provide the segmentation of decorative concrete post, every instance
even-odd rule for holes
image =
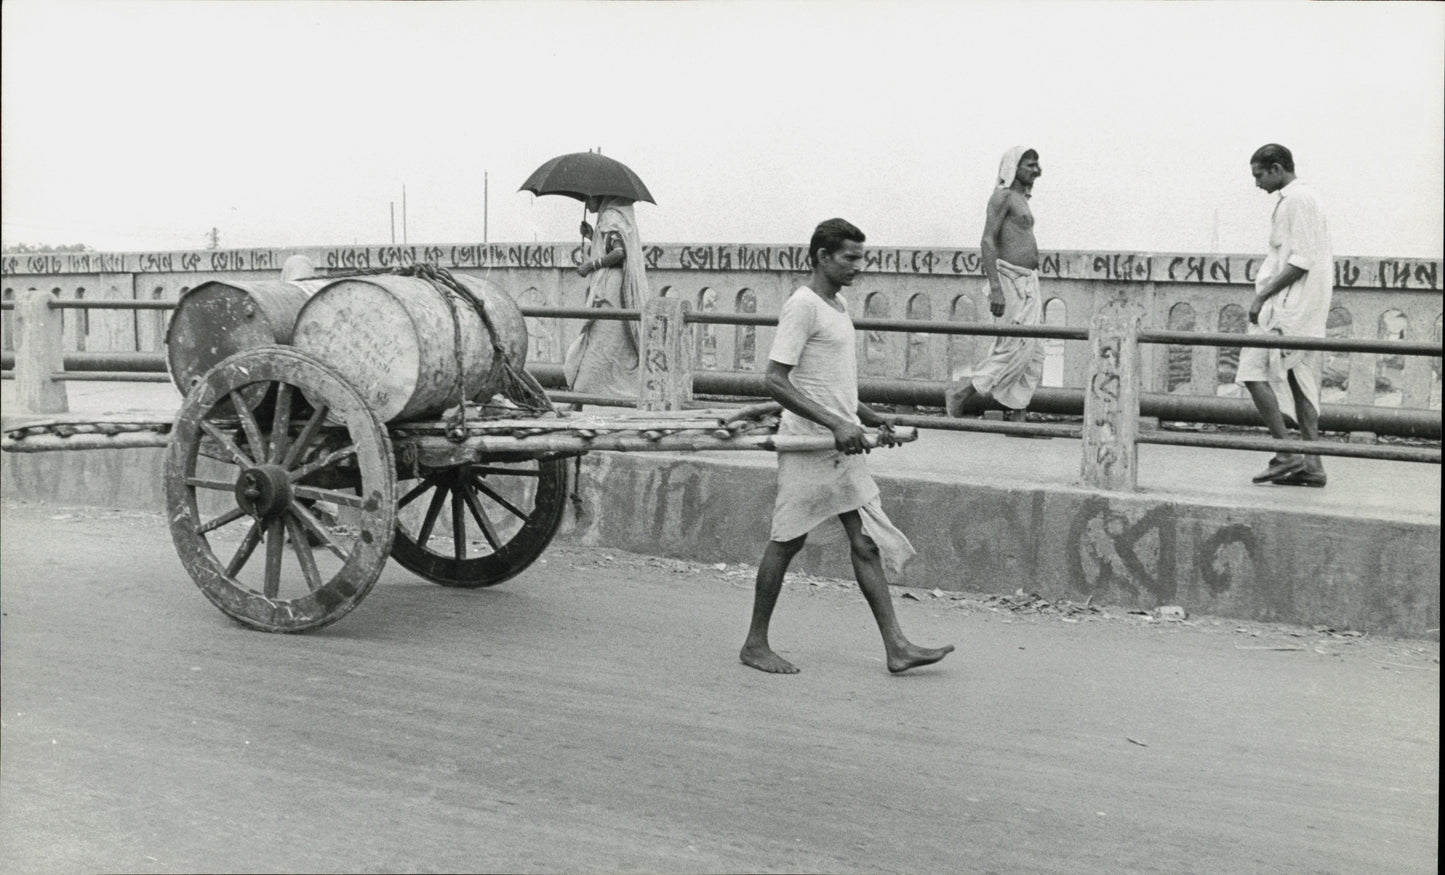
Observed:
[[[676,298],[654,297],[644,302],[642,309],[640,363],[639,410],[680,410],[692,396],[692,347],[689,329],[684,316],[690,309],[688,302]]]
[[[21,412],[34,414],[68,412],[68,403],[64,384],[51,378],[53,373],[63,370],[62,320],[60,311],[49,308],[52,296],[47,292],[32,288],[20,293],[15,310],[16,334],[15,366],[16,400]]]
[[[1127,294],[1120,293],[1106,303],[1090,322],[1091,372],[1084,403],[1082,478],[1086,485],[1105,490],[1132,491],[1137,487],[1137,446],[1140,374],[1140,358],[1137,338],[1140,319],[1137,309],[1131,306]]]
[[[92,310],[93,318],[89,348],[96,351],[130,351],[135,348],[136,338],[135,322],[137,311],[118,309]],[[101,275],[98,297],[107,302],[134,300],[132,284],[128,283],[128,288],[123,290],[113,276]]]

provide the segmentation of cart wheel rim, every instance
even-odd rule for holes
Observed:
[[[440,585],[469,588],[489,586],[502,582],[528,568],[542,553],[560,527],[565,511],[568,470],[565,459],[542,459],[513,463],[492,461],[432,470],[398,485],[398,523],[391,556],[406,569]]]
[[[289,347],[266,347],[235,354],[208,371],[186,396],[172,431],[165,471],[166,496],[172,536],[183,565],[204,594],[227,615],[248,626],[269,631],[297,632],[317,628],[343,617],[367,595],[385,564],[395,529],[395,464],[389,435],[348,383],[318,359]],[[330,526],[310,510],[320,501],[344,508],[347,526]],[[208,456],[209,471],[197,473],[201,458]]]

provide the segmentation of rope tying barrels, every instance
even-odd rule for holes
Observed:
[[[361,271],[360,276],[386,274],[418,278],[426,281],[440,294],[450,311],[453,328],[453,350],[457,373],[455,389],[457,404],[452,423],[447,432],[448,438],[458,443],[467,436],[467,401],[465,394],[462,355],[461,325],[456,308],[456,297],[466,301],[476,313],[489,334],[494,356],[503,368],[502,395],[522,409],[534,413],[555,412],[555,408],[543,388],[532,375],[517,367],[502,344],[500,335],[482,300],[444,268],[426,262],[392,268]]]

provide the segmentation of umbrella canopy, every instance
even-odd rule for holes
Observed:
[[[633,171],[621,162],[594,152],[581,152],[562,155],[547,161],[531,174],[519,190],[541,195],[560,194],[584,201],[595,196],[611,196],[656,203],[645,185]]]

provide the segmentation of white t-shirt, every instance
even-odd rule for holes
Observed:
[[[843,311],[833,308],[808,286],[802,286],[795,291],[783,305],[777,330],[769,356],[771,360],[793,367],[789,379],[798,390],[828,410],[854,423],[860,423],[857,413],[858,401],[855,330],[847,309],[847,301],[840,295],[835,297]],[[779,434],[831,434],[829,428],[785,410],[780,419]]]

